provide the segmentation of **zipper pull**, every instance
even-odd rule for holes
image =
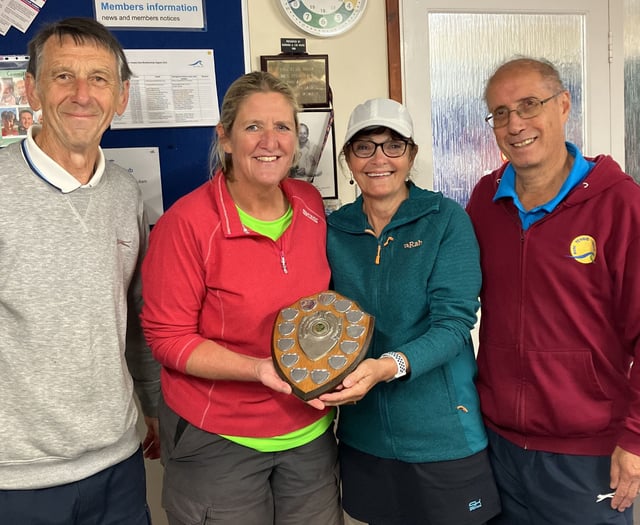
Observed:
[[[389,236],[386,241],[382,244],[378,244],[376,257],[375,260],[375,264],[379,266],[381,254],[381,249],[382,247],[386,247],[391,241],[394,241],[394,238],[391,236]]]
[[[280,260],[283,272],[288,275],[288,271],[285,256],[283,251],[281,251],[280,254]]]

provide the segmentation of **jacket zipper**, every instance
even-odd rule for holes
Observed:
[[[287,232],[284,232],[275,242],[278,252],[279,259],[282,271],[284,274],[288,274],[288,270],[285,252],[285,247],[284,238]]]
[[[524,304],[523,293],[525,281],[525,271],[526,232],[521,226],[520,235],[520,268],[521,278],[519,302],[519,333],[517,347],[518,356],[521,364],[520,377],[517,408],[518,412],[517,417],[518,424],[525,437],[524,450],[528,449],[528,444],[526,436],[525,420],[526,402],[524,393],[525,375],[525,354],[523,342],[524,326]]]

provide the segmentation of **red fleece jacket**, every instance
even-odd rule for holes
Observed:
[[[167,404],[190,423],[210,432],[237,436],[266,437],[281,435],[303,428],[325,415],[293,396],[277,393],[259,383],[200,379],[185,374],[185,365],[192,351],[205,339],[210,339],[235,352],[261,358],[270,357],[272,327],[279,311],[302,297],[327,289],[330,275],[325,248],[326,225],[322,200],[316,189],[308,183],[289,179],[282,181],[282,188],[293,209],[292,224],[276,242],[243,227],[222,175],[218,173],[214,178],[178,201],[163,215],[153,229],[142,272],[144,304],[142,319],[145,334],[155,356],[162,365],[162,391]]]

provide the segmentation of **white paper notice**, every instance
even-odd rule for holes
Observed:
[[[47,0],[9,0],[3,3],[4,9],[0,15],[0,27],[6,24],[13,25],[22,32],[26,32],[29,27],[44,5]]]
[[[163,206],[159,151],[157,147],[144,147],[140,148],[103,148],[106,162],[113,162],[125,169],[137,180],[141,190],[148,218],[150,224],[154,224],[163,213]]]
[[[125,50],[126,56],[134,75],[131,80],[129,103],[123,115],[114,117],[112,129],[172,127],[215,126],[219,120],[218,102],[215,73],[213,50],[146,50]]]
[[[11,26],[9,22],[4,21],[4,13],[6,6],[9,2],[9,0],[0,0],[0,35],[5,36]]]

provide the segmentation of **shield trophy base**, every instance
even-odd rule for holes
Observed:
[[[275,368],[280,377],[291,385],[295,395],[305,401],[315,398],[324,393],[334,390],[351,371],[364,359],[372,337],[374,324],[374,317],[361,310],[357,303],[333,291],[324,291],[312,296],[301,298],[295,303],[279,312],[274,325],[272,345],[272,357]]]

